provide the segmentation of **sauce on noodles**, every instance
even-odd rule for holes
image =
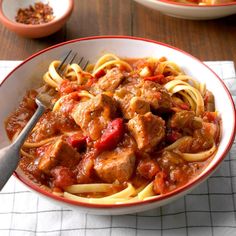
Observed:
[[[53,91],[54,101],[53,111],[48,110],[41,118],[23,146],[21,152],[20,168],[34,181],[56,194],[75,200],[96,203],[119,203],[143,200],[170,192],[182,186],[202,172],[214,155],[218,146],[220,137],[220,119],[214,105],[214,96],[205,86],[184,73],[178,65],[164,58],[121,59],[114,54],[106,54],[97,61],[95,65],[89,65],[84,72],[78,64],[66,65],[65,74],[63,78],[55,72],[60,61],[53,61],[44,76],[44,84],[40,89],[27,92],[18,108],[6,119],[6,131],[11,140],[15,138],[36,110],[35,98],[37,93]]]

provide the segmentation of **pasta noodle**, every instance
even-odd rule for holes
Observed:
[[[142,191],[138,193],[138,199],[142,200],[152,196],[156,194],[153,192],[153,182],[152,182],[146,186]]]
[[[216,150],[216,146],[217,145],[213,144],[212,148],[204,152],[202,152],[195,154],[185,153],[181,153],[182,157],[187,161],[191,162],[202,161],[208,158],[212,155],[213,155]]]
[[[195,107],[196,114],[199,115],[204,111],[204,102],[201,94],[198,89],[197,89],[193,87],[187,83],[181,80],[175,80],[168,82],[165,86],[165,87],[170,93],[174,94],[180,92],[180,91],[184,91],[185,92],[180,94],[185,97],[188,100],[192,107]],[[196,105],[194,106],[193,106],[193,102]]]
[[[79,193],[100,192],[105,192],[109,191],[112,187],[114,185],[110,184],[106,184],[102,183],[103,184],[82,184],[72,185],[65,188],[65,192],[66,191],[70,193]]]

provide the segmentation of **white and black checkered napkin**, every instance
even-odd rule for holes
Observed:
[[[172,236],[232,236],[236,235],[236,144],[235,142],[226,158],[217,171],[211,177],[192,192],[173,203],[163,207],[140,213],[121,216],[97,216],[84,214],[61,207],[48,202],[34,194],[27,189],[13,177],[9,181],[0,194],[0,236],[7,236],[56,235],[63,235],[67,236],[74,235],[106,235],[117,236],[126,235],[132,236],[139,235]],[[236,100],[236,79],[233,61],[229,61],[217,62],[206,62],[225,82],[232,94],[235,102]],[[0,64],[0,75],[2,79],[6,73],[20,62],[1,62]]]

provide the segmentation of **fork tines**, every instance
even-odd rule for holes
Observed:
[[[72,52],[72,50],[70,50],[66,55],[57,68],[57,70],[58,74],[62,76],[65,72],[67,68],[68,67],[63,65],[65,65],[72,64],[75,60],[77,56],[77,52]],[[89,62],[90,61],[86,61],[86,63],[85,64],[83,63],[84,59],[84,57],[81,57],[79,60],[78,64],[82,67],[82,68],[84,71],[87,66]],[[85,65],[81,65],[83,64]]]
[[[77,55],[77,52],[73,53],[71,49],[66,55],[57,68],[57,70],[58,74],[62,76],[65,73],[67,66],[63,66],[66,65],[71,64],[75,59]]]

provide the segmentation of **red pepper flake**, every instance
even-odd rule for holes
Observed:
[[[27,8],[21,8],[17,11],[17,15],[15,18],[16,22],[26,24],[35,25],[40,24],[47,23],[53,20],[54,18],[53,13],[53,9],[48,5],[50,4],[45,4],[41,2],[36,2],[33,6],[31,5]]]

